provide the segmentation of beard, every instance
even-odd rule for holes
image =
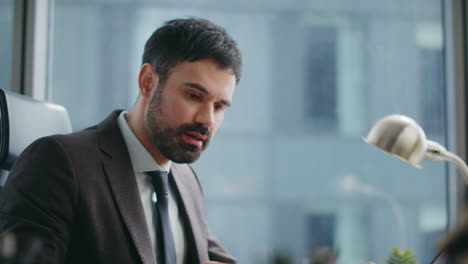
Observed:
[[[163,120],[164,113],[161,106],[162,104],[162,92],[163,88],[160,84],[150,101],[146,118],[147,129],[153,144],[163,156],[172,161],[178,163],[192,163],[200,157],[202,151],[206,149],[211,139],[211,134],[208,128],[199,123],[185,123],[177,127],[168,127]],[[183,140],[182,135],[186,132],[197,132],[207,137],[205,138],[201,147],[190,144]]]

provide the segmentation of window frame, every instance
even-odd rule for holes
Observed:
[[[51,67],[50,61],[52,35],[50,30],[53,20],[49,14],[53,12],[54,0],[16,0],[14,4],[14,28],[12,58],[11,65],[12,71],[11,90],[24,95],[30,96],[35,99],[47,101],[50,88],[48,81]]]
[[[445,51],[446,95],[446,121],[448,149],[458,154],[462,159],[466,160],[467,146],[467,111],[466,96],[468,92],[466,80],[466,76],[467,70],[466,65],[468,61],[466,55],[467,45],[466,40],[468,21],[466,16],[468,8],[463,0],[443,0],[444,20]],[[448,166],[447,186],[448,216],[449,229],[454,227],[460,219],[463,214],[464,209],[468,203],[467,190],[465,182],[454,166]]]

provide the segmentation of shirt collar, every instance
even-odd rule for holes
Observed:
[[[122,111],[119,115],[117,120],[129,153],[130,158],[133,168],[135,172],[144,172],[158,170],[162,171],[169,172],[172,162],[170,161],[164,166],[160,166],[153,158],[151,155],[141,143],[135,135],[129,126],[125,118],[127,111]]]

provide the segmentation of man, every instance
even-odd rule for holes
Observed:
[[[181,19],[167,22],[164,26],[155,31],[146,44],[138,80],[140,94],[136,103],[129,111],[115,111],[98,125],[70,135],[57,135],[40,139],[27,148],[18,159],[11,172],[0,197],[0,234],[13,231],[19,239],[19,258],[26,256],[40,246],[41,250],[36,263],[149,263],[168,264],[201,263],[212,261],[231,263],[236,261],[210,233],[205,221],[203,199],[198,180],[192,169],[185,163],[192,163],[198,158],[220,126],[226,109],[230,106],[235,87],[240,78],[241,56],[236,44],[223,29],[206,20],[198,19]],[[162,191],[158,190],[168,180],[169,190]]]

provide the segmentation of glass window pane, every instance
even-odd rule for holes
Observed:
[[[14,0],[2,0],[0,3],[0,34],[2,41],[0,47],[0,88],[10,90],[11,88],[11,64],[13,49],[13,39],[14,17]]]
[[[388,114],[405,114],[415,119],[423,126],[429,138],[444,145],[447,137],[445,123],[444,47],[441,0],[391,1],[376,0],[352,1],[239,1],[235,4],[224,1],[117,1],[84,1],[80,6],[72,1],[56,0],[54,21],[52,101],[69,109],[75,130],[90,126],[104,118],[114,108],[130,108],[138,96],[137,77],[144,43],[154,29],[169,19],[192,16],[207,18],[224,27],[238,42],[244,58],[243,76],[221,129],[210,147],[194,166],[200,177],[205,191],[209,223],[214,233],[242,263],[269,263],[286,257],[297,263],[331,253],[337,255],[339,263],[363,263],[368,260],[382,262],[394,246],[414,250],[420,264],[428,262],[435,256],[434,246],[447,225],[446,172],[444,163],[425,163],[422,170],[418,170],[363,143],[362,138],[375,121]]]

